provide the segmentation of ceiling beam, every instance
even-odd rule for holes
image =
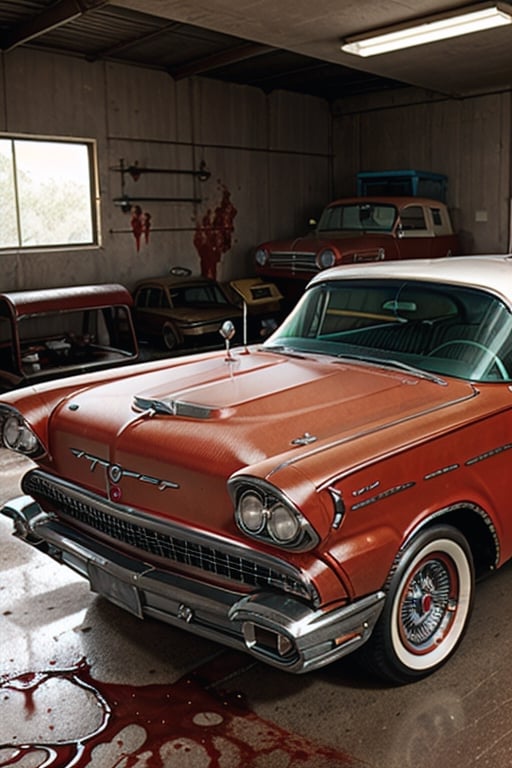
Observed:
[[[59,0],[55,4],[40,13],[25,20],[3,34],[1,40],[1,50],[8,51],[30,41],[91,11],[108,4],[109,0]]]
[[[92,61],[99,59],[112,57],[141,43],[146,44],[152,40],[160,38],[169,33],[178,31],[183,25],[181,22],[172,22],[150,32],[142,34],[128,40],[124,40],[108,48],[100,49],[86,57]]]
[[[174,68],[168,70],[170,75],[176,80],[182,79],[233,64],[268,53],[275,50],[273,46],[268,46],[255,43],[247,43],[229,49],[191,62],[182,66]]]

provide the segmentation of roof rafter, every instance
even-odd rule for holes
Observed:
[[[106,5],[109,0],[59,0],[55,4],[37,15],[22,22],[2,35],[1,42],[1,50],[8,51],[30,41],[91,11]]]
[[[196,75],[228,65],[233,64],[271,52],[276,49],[270,46],[254,43],[246,43],[215,54],[210,55],[175,68],[169,70],[169,74],[176,80],[182,79]]]

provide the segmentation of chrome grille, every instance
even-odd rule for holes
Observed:
[[[40,500],[45,499],[66,516],[112,539],[129,545],[145,553],[165,559],[173,563],[193,567],[242,584],[259,588],[276,588],[310,600],[314,597],[310,588],[285,569],[279,570],[277,558],[270,566],[249,556],[245,549],[242,555],[236,553],[236,546],[222,548],[217,541],[209,543],[207,536],[195,534],[194,540],[185,536],[185,532],[180,529],[179,535],[169,526],[159,523],[152,527],[147,519],[119,508],[110,502],[50,476],[38,470],[34,470],[23,477],[23,490]]]
[[[303,253],[287,252],[283,253],[277,252],[271,252],[268,259],[267,265],[273,268],[280,269],[288,269],[299,272],[303,271],[312,272],[317,272],[318,268],[316,261],[316,253]]]

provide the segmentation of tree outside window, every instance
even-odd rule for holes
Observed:
[[[0,137],[0,249],[83,246],[96,244],[98,240],[95,204],[94,162],[94,142],[77,142],[7,137]]]

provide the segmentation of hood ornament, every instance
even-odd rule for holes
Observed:
[[[225,342],[226,351],[226,355],[225,362],[234,362],[235,360],[232,354],[230,347],[230,340],[234,337],[236,330],[234,324],[231,320],[226,320],[222,325],[219,332]]]
[[[318,438],[316,436],[312,435],[308,432],[306,432],[300,437],[296,438],[291,441],[291,444],[295,446],[305,446],[310,444],[316,442]]]

